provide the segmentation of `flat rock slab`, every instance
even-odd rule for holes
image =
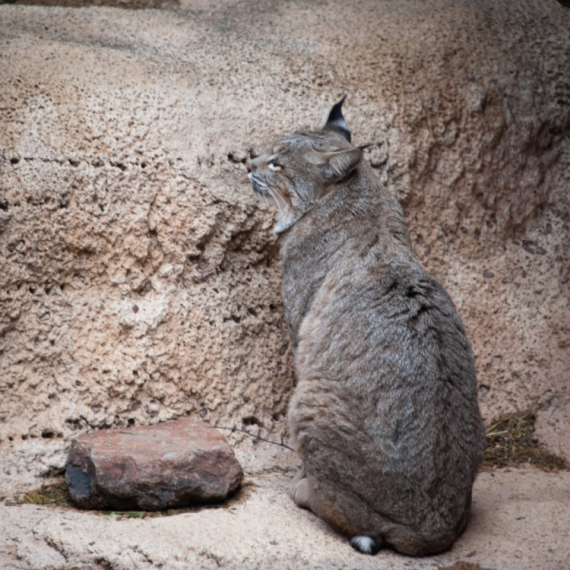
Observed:
[[[223,436],[215,429],[203,422],[187,419],[181,420],[127,429],[104,430],[82,435],[73,442],[67,461],[66,478],[73,502],[80,508],[89,509],[140,510],[152,511],[184,507],[196,504],[222,501],[241,484],[243,471],[232,450]]]

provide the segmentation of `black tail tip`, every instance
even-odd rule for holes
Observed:
[[[381,544],[372,538],[365,536],[356,536],[351,539],[350,543],[353,548],[359,552],[370,555],[374,555],[378,553],[381,548]]]

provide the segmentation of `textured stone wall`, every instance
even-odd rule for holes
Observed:
[[[570,11],[549,0],[403,2],[206,2],[182,4],[177,11],[139,11],[0,5],[0,350],[0,448],[7,456],[3,476],[54,471],[71,436],[89,428],[148,423],[194,414],[213,422],[283,433],[283,416],[294,382],[279,290],[278,249],[272,231],[273,212],[251,195],[242,162],[267,140],[296,128],[318,125],[323,112],[346,92],[345,114],[358,144],[373,143],[366,156],[404,205],[418,253],[430,271],[444,281],[463,317],[477,357],[481,406],[486,420],[540,403],[557,430],[557,414],[568,413],[570,356],[570,198]]]

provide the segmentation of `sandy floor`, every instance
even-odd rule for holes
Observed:
[[[257,568],[344,568],[348,569],[389,568],[431,569],[436,568],[510,570],[567,570],[570,566],[570,472],[549,474],[533,469],[512,469],[481,473],[475,485],[473,512],[467,531],[448,553],[425,559],[407,558],[386,550],[371,558],[354,552],[345,538],[337,535],[311,513],[294,507],[286,492],[293,470],[284,451],[281,462],[277,455],[274,468],[257,470],[252,466],[241,491],[229,503],[176,515],[141,519],[121,517],[120,513],[104,514],[36,505],[0,506],[0,568],[19,569],[82,569],[87,568],[138,569]]]

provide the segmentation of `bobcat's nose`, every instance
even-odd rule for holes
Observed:
[[[248,173],[250,173],[252,169],[251,163],[249,162],[248,161],[245,165],[246,168]]]

